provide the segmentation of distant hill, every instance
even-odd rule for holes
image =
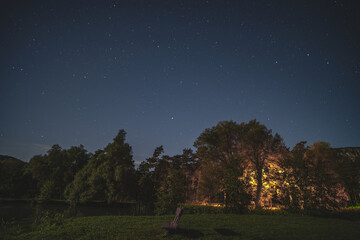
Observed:
[[[27,183],[31,183],[31,176],[24,176],[24,168],[26,165],[26,163],[14,157],[6,155],[0,155],[0,197],[5,198],[16,198],[24,196],[24,193],[26,193],[29,186],[31,186]]]
[[[0,162],[7,160],[10,160],[14,162],[18,162],[25,163],[25,162],[21,160],[11,156],[5,155],[0,155]]]

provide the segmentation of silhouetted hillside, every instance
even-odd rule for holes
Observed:
[[[25,162],[21,160],[11,156],[5,155],[0,155],[0,161],[11,159],[15,161],[19,161],[23,163]]]

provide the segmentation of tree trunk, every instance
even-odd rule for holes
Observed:
[[[256,191],[255,206],[257,208],[261,208],[261,196],[262,192],[263,182],[262,168],[258,168],[256,171],[257,187]]]

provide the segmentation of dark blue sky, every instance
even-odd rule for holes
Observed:
[[[222,120],[233,120],[240,123],[255,118],[283,137],[287,146],[291,148],[299,141],[307,140],[310,144],[319,140],[329,142],[333,147],[360,146],[360,8],[356,1],[235,1],[8,1],[1,6],[0,57],[0,153],[14,156],[26,161],[36,154],[43,154],[52,144],[59,144],[64,148],[81,144],[91,152],[104,147],[113,140],[119,129],[125,129],[136,161],[143,160],[151,155],[155,147],[164,145],[165,153],[170,155],[181,153],[181,149],[190,147],[204,129],[213,126]]]

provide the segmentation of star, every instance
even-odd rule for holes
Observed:
[[[167,122],[171,127],[172,134],[179,134],[180,129],[189,129],[181,135],[187,145],[174,144],[165,131],[159,133],[156,144],[169,144],[168,155],[176,154],[191,143],[205,128],[211,127],[221,120],[231,120],[241,123],[254,118],[263,120],[275,132],[286,133],[291,124],[293,137],[281,136],[292,147],[300,137],[311,142],[317,126],[311,119],[303,122],[302,117],[312,116],[314,120],[327,122],[321,129],[328,133],[317,140],[326,140],[335,146],[358,145],[358,139],[360,113],[353,110],[359,100],[357,89],[360,72],[360,60],[357,56],[359,37],[352,25],[356,26],[356,9],[351,8],[352,4],[343,4],[347,11],[335,11],[342,5],[341,0],[312,4],[313,11],[307,11],[307,7],[294,8],[290,3],[278,4],[272,2],[271,6],[245,1],[240,5],[232,1],[205,6],[206,0],[194,4],[185,4],[180,1],[170,1],[157,10],[151,2],[138,7],[136,3],[113,1],[105,6],[93,0],[84,9],[80,1],[73,1],[70,8],[81,11],[67,11],[66,4],[34,4],[19,11],[5,12],[9,24],[1,30],[0,49],[8,58],[2,72],[1,93],[2,113],[1,124],[7,131],[2,138],[14,139],[23,135],[25,139],[50,140],[70,146],[74,145],[72,135],[75,128],[83,137],[78,142],[92,147],[87,151],[92,152],[111,140],[117,128],[124,128],[130,138],[142,131],[145,138],[152,139],[158,125]],[[146,142],[135,142],[133,148],[151,156],[152,152]],[[73,124],[63,128],[60,135],[58,130],[39,132],[39,129],[49,129],[73,119]],[[268,18],[262,13],[269,10],[276,18]],[[289,34],[288,25],[297,30],[299,34]],[[332,22],[344,27],[343,31],[332,27]],[[40,118],[37,114],[45,111],[49,118]],[[284,9],[290,9],[293,16],[282,14]],[[104,138],[91,138],[91,134],[99,135],[104,134]],[[18,122],[32,117],[33,122]],[[23,160],[29,160],[32,156],[24,154]],[[54,22],[52,18],[54,14],[59,21]],[[332,126],[339,131],[328,131]],[[291,116],[300,116],[292,122]],[[232,10],[224,15],[225,8]],[[176,122],[174,112],[180,117]],[[150,129],[144,132],[139,127]],[[336,12],[336,18],[329,18]],[[17,124],[28,128],[18,128]],[[321,17],[317,14],[321,8]],[[348,131],[351,124],[353,131]]]

